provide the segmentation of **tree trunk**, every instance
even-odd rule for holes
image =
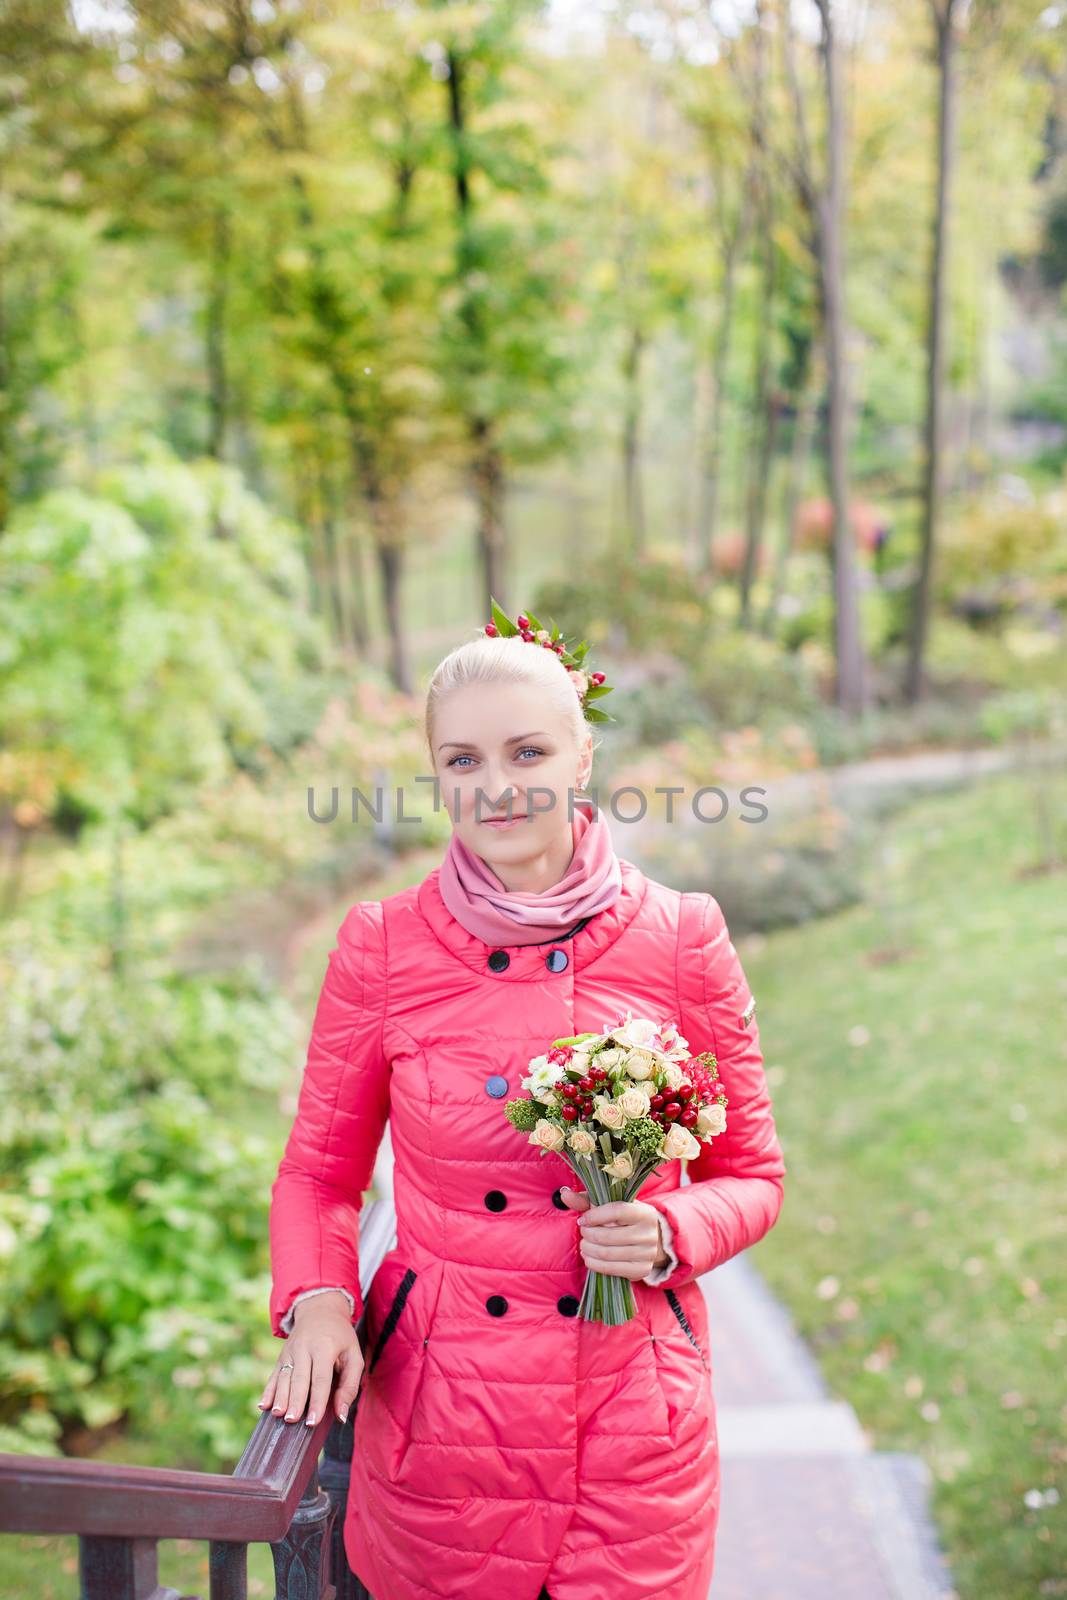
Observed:
[[[760,632],[766,637],[771,637],[777,624],[782,595],[785,591],[789,562],[792,552],[798,505],[802,496],[810,458],[817,414],[818,386],[813,348],[809,343],[804,362],[785,492],[783,498],[781,536],[776,558],[769,600],[763,616]]]
[[[943,8],[931,0],[936,29],[939,82],[938,165],[932,261],[929,288],[929,313],[923,505],[918,579],[913,594],[905,691],[905,700],[914,705],[925,690],[924,662],[929,619],[931,575],[940,517],[943,488],[944,369],[948,321],[946,286],[948,212],[954,148],[956,36],[954,22],[955,0],[943,0]]]
[[[821,49],[823,57],[827,123],[828,183],[820,198],[820,262],[825,334],[828,393],[828,444],[830,495],[833,509],[831,556],[835,608],[836,698],[839,708],[851,716],[864,710],[866,691],[856,576],[856,559],[851,520],[847,430],[848,416],[844,255],[844,187],[845,141],[844,112],[841,93],[839,48],[829,0],[818,0],[823,26]]]
[[[485,613],[488,617],[490,596],[505,604],[507,577],[505,569],[504,508],[504,476],[502,459],[493,439],[490,425],[482,421],[475,425],[472,470],[478,515],[477,537],[479,554],[485,587],[483,601]]]
[[[641,393],[641,359],[645,342],[643,331],[636,325],[631,331],[623,362],[624,394],[624,411],[622,441],[622,457],[624,492],[624,512],[627,549],[630,555],[639,558],[644,554],[646,538],[646,523],[640,455],[642,398]]]
[[[6,256],[3,233],[3,221],[6,207],[0,183],[0,537],[6,528],[9,515],[14,475],[14,409],[6,309],[6,285],[3,273]]]
[[[387,628],[390,675],[395,686],[400,692],[411,695],[414,691],[402,618],[401,587],[404,554],[403,547],[389,533],[383,525],[384,521],[381,504],[372,499],[370,506],[374,531],[374,544],[381,585],[383,607]]]
[[[227,212],[221,207],[214,212],[210,271],[211,277],[207,310],[206,340],[209,387],[209,433],[206,453],[220,461],[224,456],[228,415],[228,380],[225,348],[230,248],[230,224]]]
[[[765,523],[768,483],[773,464],[780,400],[772,381],[773,350],[772,331],[775,285],[775,265],[773,231],[773,204],[768,185],[761,182],[762,192],[760,206],[763,258],[764,298],[758,322],[754,381],[753,436],[758,442],[749,462],[749,488],[746,504],[745,548],[740,578],[739,621],[744,628],[751,625],[751,591],[756,576]]]

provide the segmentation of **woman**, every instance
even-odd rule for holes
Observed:
[[[573,797],[590,782],[593,748],[583,674],[570,672],[541,638],[479,636],[440,663],[428,689],[425,736],[454,830],[443,862],[413,888],[353,906],[341,924],[319,999],[296,1116],[271,1196],[272,1330],[287,1341],[260,1402],[288,1420],[321,1417],[337,1370],[336,1415],[358,1400],[344,1540],[350,1566],[377,1600],[640,1600],[705,1600],[711,1579],[719,1503],[719,1467],[707,1313],[697,1277],[764,1236],[780,1214],[785,1168],[767,1091],[751,992],[716,899],[663,886],[615,853],[603,814]],[[714,1049],[728,1103],[726,1131],[704,1145],[681,1187],[678,1161],[664,1161],[633,1201],[591,1207],[561,1156],[539,1154],[504,1116],[504,1097],[518,1098],[529,1060],[555,1038],[608,1026],[626,1012],[676,1022],[692,1053]],[[392,1127],[397,1238],[367,1291],[367,1367],[353,1329],[363,1309],[358,1270],[358,1213],[387,1117]],[[638,1314],[618,1327],[576,1317],[587,1268],[631,1279]]]

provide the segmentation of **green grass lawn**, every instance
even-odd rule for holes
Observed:
[[[912,1450],[926,1458],[935,1479],[933,1507],[963,1600],[1020,1600],[1067,1595],[1067,1211],[1067,872],[1034,875],[1035,831],[1028,793],[1011,777],[924,801],[884,824],[893,873],[876,898],[825,921],[778,933],[741,951],[762,1015],[761,1038],[787,1166],[786,1198],[778,1224],[759,1246],[758,1264],[810,1342],[835,1393],[853,1404],[875,1448]],[[886,959],[886,945],[905,945],[898,960]]]

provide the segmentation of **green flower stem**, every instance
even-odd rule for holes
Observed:
[[[632,1280],[618,1274],[610,1274],[588,1269],[577,1315],[585,1320],[596,1321],[611,1326],[618,1326],[637,1315]],[[574,1157],[567,1151],[563,1156],[582,1183],[594,1206],[614,1200],[630,1201],[659,1162],[653,1161],[640,1166],[629,1180],[613,1180],[606,1175],[593,1159]]]

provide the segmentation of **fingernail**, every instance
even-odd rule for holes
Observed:
[[[274,1415],[281,1415],[282,1409],[280,1405],[273,1405],[272,1410]]]
[[[340,1419],[343,1423],[347,1421],[349,1407],[347,1405],[341,1408]]]
[[[285,1421],[290,1421],[295,1420],[295,1412],[288,1412],[285,1416]]]
[[[308,1414],[306,1421],[306,1426],[313,1426],[317,1419],[314,1412]]]

